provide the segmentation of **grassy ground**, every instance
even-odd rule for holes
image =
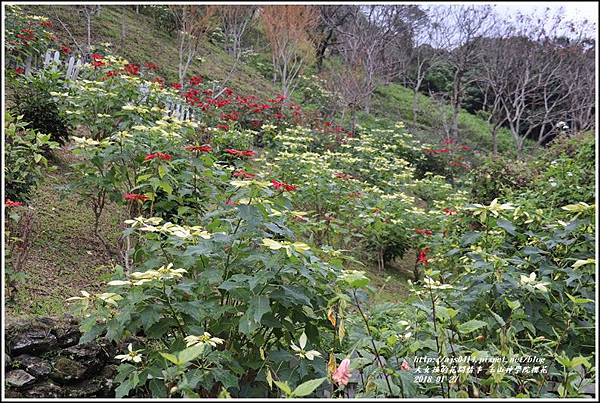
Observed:
[[[67,311],[65,299],[79,294],[81,289],[89,292],[100,291],[100,285],[107,280],[112,268],[113,258],[107,254],[103,246],[93,234],[93,214],[91,208],[81,203],[75,195],[62,193],[61,189],[69,180],[70,168],[73,158],[67,151],[57,151],[55,164],[58,168],[55,172],[49,173],[37,189],[28,206],[34,209],[35,221],[31,249],[23,270],[25,280],[17,284],[12,300],[6,301],[6,313],[10,316],[36,316],[61,314]],[[119,232],[119,224],[124,218],[124,213],[117,205],[109,204],[106,209],[99,229],[109,241],[116,242]]]

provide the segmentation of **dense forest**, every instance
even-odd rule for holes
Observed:
[[[332,397],[539,398],[596,396],[595,276],[596,25],[586,20],[567,20],[563,9],[505,15],[486,4],[164,5],[133,5],[9,5],[4,7],[4,234],[4,314],[11,320],[69,317],[77,322],[77,337],[68,348],[96,348],[105,354],[85,362],[50,349],[60,336],[8,336],[5,340],[5,397],[152,397],[157,398]],[[108,386],[89,389],[88,375]]]

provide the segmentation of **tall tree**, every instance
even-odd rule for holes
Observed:
[[[170,8],[177,22],[178,28],[178,72],[179,82],[183,85],[189,67],[198,53],[205,37],[213,28],[215,22],[213,17],[216,10],[216,6],[178,5],[171,5]]]
[[[261,8],[261,17],[266,37],[271,49],[272,61],[275,73],[274,82],[279,81],[284,96],[289,96],[295,88],[297,78],[310,59],[314,58],[314,45],[309,34],[316,26],[318,22],[318,13],[315,7],[311,6],[287,5],[269,5]]]

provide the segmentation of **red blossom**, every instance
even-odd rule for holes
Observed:
[[[417,264],[421,264],[426,265],[429,263],[426,255],[429,250],[429,248],[423,248],[425,249],[420,249],[418,255],[417,260]]]
[[[5,202],[5,207],[16,207],[23,206],[24,204],[23,202],[15,201],[9,200],[11,199],[6,199]]]
[[[127,200],[137,200],[144,201],[148,200],[148,197],[147,196],[143,194],[127,193],[124,195],[124,199]]]
[[[191,76],[189,80],[190,84],[196,86],[202,83],[203,81],[203,77],[201,76]]]
[[[118,75],[119,73],[120,72],[116,70],[112,70],[107,72],[106,77],[113,77]]]
[[[103,61],[99,60],[96,60],[91,63],[91,65],[95,68],[101,67],[105,66],[105,63]]]
[[[234,206],[238,204],[239,203],[232,201],[230,198],[226,200],[225,205],[230,206]]]
[[[21,75],[24,74],[25,70],[23,67],[17,67],[16,69],[15,67],[15,72],[17,75]]]
[[[225,152],[232,155],[242,157],[252,157],[256,155],[256,152],[251,150],[243,150],[229,149],[225,149],[224,152]]]
[[[461,148],[464,151],[470,151],[471,149],[472,148],[466,145],[462,145]]]
[[[127,74],[132,75],[139,75],[139,65],[130,63],[130,64],[125,65],[124,70]]]
[[[427,229],[415,229],[415,233],[419,234],[420,235],[430,236],[434,233],[431,230]]]
[[[445,215],[449,216],[458,214],[459,213],[455,210],[448,208],[444,208],[443,211]]]
[[[152,62],[147,62],[143,65],[147,68],[146,69],[154,71],[158,70],[158,65]]]
[[[245,179],[252,179],[256,177],[256,174],[253,174],[246,171],[242,169],[238,169],[232,173],[232,176],[239,178],[241,177]]]
[[[223,124],[217,124],[216,127],[218,129],[227,130],[229,129],[229,125]]]
[[[66,45],[62,44],[64,45],[61,45],[60,50],[62,53],[66,55],[71,53],[72,51],[70,47]]]
[[[164,87],[166,81],[165,80],[163,77],[156,77],[153,81],[153,82],[157,83],[162,87],[160,88]]]
[[[53,26],[53,22],[51,20],[47,20],[39,23],[39,25],[48,28],[52,28]]]
[[[176,90],[181,90],[182,86],[182,84],[180,83],[173,83],[169,85],[172,86],[170,87]]]
[[[210,145],[206,145],[198,146],[191,145],[184,147],[187,151],[204,152],[204,153],[212,151],[212,147]]]
[[[145,158],[144,157],[144,161],[149,161],[153,159],[158,158],[162,160],[167,160],[167,161],[172,159],[172,156],[169,154],[164,153],[160,152],[156,152],[156,153],[147,154]]]
[[[272,185],[276,190],[280,190],[283,189],[283,191],[294,191],[298,189],[297,185],[293,185],[278,181],[273,179],[274,180],[271,180]]]
[[[90,55],[91,58],[96,61],[101,60],[104,58],[101,54],[95,53],[94,53]]]

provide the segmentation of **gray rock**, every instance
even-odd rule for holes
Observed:
[[[36,378],[25,371],[20,369],[16,369],[18,370],[13,370],[8,372],[5,379],[7,384],[14,387],[19,388],[26,386],[35,382]]]
[[[49,375],[51,371],[51,366],[49,362],[39,357],[28,355],[21,355],[14,358],[14,361],[19,363],[21,368],[25,370],[29,373],[37,378],[43,378]]]
[[[26,353],[35,353],[46,352],[56,347],[57,343],[56,336],[43,330],[29,330],[14,336],[10,345],[10,351],[13,356]]]
[[[64,393],[62,388],[51,381],[47,379],[47,381],[34,385],[24,391],[23,395],[15,397],[38,398],[51,398],[64,397],[63,395]]]
[[[81,380],[84,376],[88,369],[87,367],[78,362],[65,357],[59,357],[54,364],[53,370],[50,374],[50,377],[57,382],[62,384],[71,383]]]

